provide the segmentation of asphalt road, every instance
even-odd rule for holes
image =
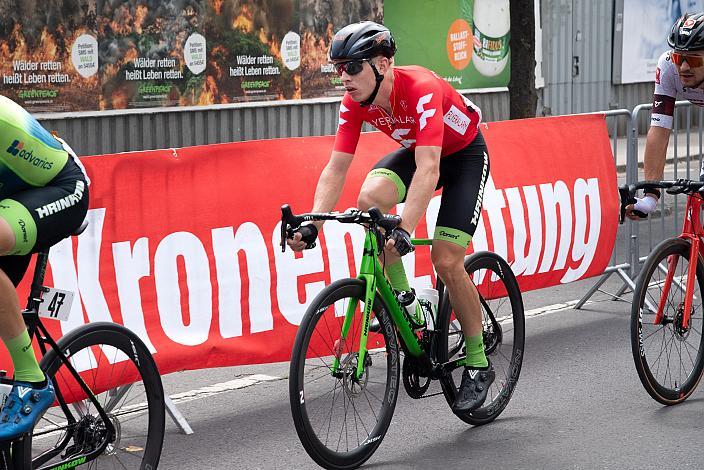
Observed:
[[[525,358],[518,386],[508,407],[496,421],[486,426],[471,427],[453,416],[442,396],[414,400],[401,393],[389,431],[375,455],[366,463],[365,468],[428,468],[438,465],[448,468],[556,469],[575,468],[699,468],[704,454],[698,438],[704,425],[704,395],[699,390],[683,404],[673,407],[663,407],[651,399],[642,388],[634,368],[629,343],[629,303],[607,300],[605,295],[597,295],[599,301],[587,304],[583,310],[566,309],[527,318]],[[161,468],[255,468],[268,469],[317,468],[301,446],[293,426],[288,401],[287,363],[174,374],[165,378],[167,390],[182,391],[230,381],[256,373],[283,378],[184,402],[177,405],[196,432],[188,436],[181,434],[172,422],[168,422]],[[571,294],[584,291],[590,280],[570,285],[526,295],[527,304],[536,304],[538,300],[572,300]],[[615,290],[621,285],[614,280],[606,286]]]
[[[441,395],[416,401],[401,393],[391,426],[378,451],[362,468],[488,468],[511,469],[627,469],[700,468],[704,453],[700,440],[704,421],[704,391],[698,390],[683,404],[666,408],[650,398],[639,383],[630,350],[629,328],[630,296],[626,294],[625,301],[614,301],[601,292],[580,310],[558,305],[579,299],[596,280],[592,279],[524,294],[526,309],[533,315],[526,320],[526,345],[522,373],[512,400],[501,416],[488,426],[472,427],[455,418]],[[164,377],[166,391],[177,398],[178,407],[195,432],[186,436],[167,418],[167,430],[161,468],[215,468],[290,469],[317,468],[299,442],[292,421],[288,400],[287,363],[177,373]],[[641,225],[641,254],[645,254],[655,241],[646,235],[654,233]],[[614,274],[603,288],[614,293],[622,284]],[[657,225],[671,226],[673,214],[666,209],[664,223]],[[619,247],[623,242],[624,233],[619,233]]]

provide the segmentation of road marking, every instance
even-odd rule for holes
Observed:
[[[284,377],[271,376],[262,374],[254,374],[229,381],[206,386],[196,389],[171,395],[170,397],[175,404],[188,402],[205,398],[223,393],[248,387],[262,383],[284,380]],[[50,424],[34,430],[35,434],[43,434],[40,436],[35,436],[35,439],[41,439],[51,436],[64,429],[67,424],[65,421],[60,423],[51,420],[51,415],[47,413],[41,422]],[[143,402],[120,407],[117,411],[117,415],[137,414],[146,411],[147,407],[147,403]],[[95,409],[91,405],[91,410]]]
[[[571,309],[580,301],[577,300],[574,300],[563,303],[559,303],[534,309],[524,311],[524,316],[527,318],[533,317],[549,313],[552,313],[566,310]],[[594,302],[588,301],[585,305],[593,303]]]
[[[227,392],[252,386],[260,383],[277,381],[285,379],[282,377],[272,376],[261,374],[256,374],[247,376],[229,381],[216,384],[189,391],[176,394],[170,396],[175,404],[196,400]]]

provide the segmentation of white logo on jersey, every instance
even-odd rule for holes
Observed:
[[[470,118],[464,113],[456,107],[457,106],[452,105],[449,111],[445,114],[443,119],[444,123],[457,132],[462,135],[464,135],[470,123]]]
[[[407,135],[410,131],[410,129],[395,129],[391,136],[391,137],[399,142],[402,146],[406,148],[410,148],[416,141],[415,139],[403,139],[403,136]]]
[[[427,124],[427,119],[431,117],[436,113],[436,109],[424,109],[424,105],[430,102],[433,96],[433,93],[429,93],[429,94],[422,96],[419,100],[416,107],[416,111],[420,114],[419,122],[421,131]]]
[[[348,107],[347,109],[343,104],[340,104],[339,120],[338,124],[338,128],[343,124],[347,122],[342,116],[342,114],[349,111]]]

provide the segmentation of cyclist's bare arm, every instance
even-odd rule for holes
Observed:
[[[333,151],[328,163],[321,173],[316,189],[313,208],[313,212],[328,212],[333,210],[341,195],[346,178],[347,173],[353,158],[353,154]],[[322,225],[321,221],[318,226]]]
[[[666,153],[669,141],[670,129],[656,126],[651,126],[648,131],[644,156],[644,180],[662,180],[664,175],[664,169],[666,157]],[[626,216],[633,220],[638,220],[641,218],[633,213],[634,206],[630,205],[626,207]],[[657,198],[654,194],[647,197]]]
[[[439,165],[441,153],[441,147],[435,146],[418,146],[415,150],[416,171],[411,181],[407,194],[406,203],[403,211],[401,227],[409,233],[412,233],[426,210],[437,185],[439,177]]]
[[[644,159],[644,180],[662,180],[663,178],[666,155],[669,139],[670,129],[662,127],[651,126],[647,135]]]
[[[348,170],[353,159],[353,154],[336,151],[333,151],[329,161],[321,173],[317,184],[312,212],[330,212],[338,202],[342,192]],[[287,240],[288,245],[295,251],[302,251],[307,244],[301,240],[301,233],[295,233],[294,238]],[[315,224],[319,229],[324,222],[315,222]]]

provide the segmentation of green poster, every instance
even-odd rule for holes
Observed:
[[[395,59],[396,65],[419,65],[429,68],[447,80],[457,89],[471,89],[507,86],[510,78],[509,30],[510,26],[509,0],[384,0],[384,23],[392,32],[396,40],[398,49]]]

